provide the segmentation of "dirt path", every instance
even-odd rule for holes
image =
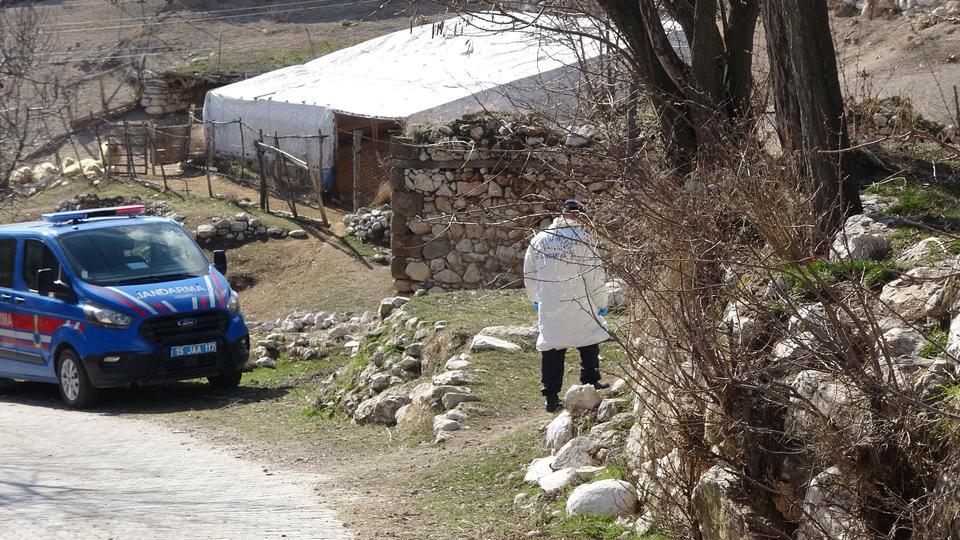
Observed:
[[[149,422],[111,415],[61,410],[45,405],[0,402],[0,538],[275,538],[341,539],[353,537],[312,487],[327,480],[316,475],[290,472],[278,473],[250,461],[238,459],[185,434]]]

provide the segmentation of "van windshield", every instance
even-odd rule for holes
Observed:
[[[168,223],[142,224],[77,231],[59,237],[58,241],[77,275],[86,282],[101,286],[128,285],[177,280],[205,275],[209,269],[209,262],[200,249],[180,226]]]

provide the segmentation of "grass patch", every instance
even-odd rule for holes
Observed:
[[[901,176],[868,187],[865,192],[895,198],[896,202],[885,212],[892,215],[906,216],[936,228],[953,231],[960,230],[960,200],[948,193],[932,186],[911,182]],[[908,230],[901,234],[909,234]]]
[[[941,355],[947,344],[948,338],[948,332],[941,330],[937,330],[927,335],[928,340],[921,349],[919,355],[924,358],[934,358]]]
[[[246,386],[252,386],[268,388],[277,388],[294,386],[311,381],[318,375],[329,372],[339,361],[335,358],[326,358],[321,360],[297,361],[278,360],[276,369],[260,368],[244,374],[241,383]]]
[[[539,490],[530,490],[522,481],[522,472],[528,463],[544,453],[532,423],[496,441],[485,450],[450,457],[435,466],[432,472],[418,480],[418,487],[422,492],[414,503],[428,521],[442,523],[435,530],[459,531],[459,536],[466,538],[504,538],[516,536],[518,531],[535,528],[531,516],[518,505],[513,504],[514,496],[519,493],[533,494]]]
[[[362,242],[360,239],[352,235],[345,235],[337,238],[345,245],[350,249],[365,259],[370,260],[375,255],[378,250],[378,246],[374,244]]]
[[[792,281],[792,289],[794,293],[804,295],[813,295],[819,288],[838,284],[843,281],[857,282],[868,288],[879,290],[884,285],[895,279],[902,269],[896,262],[889,261],[858,260],[833,262],[820,260],[812,263],[790,265],[783,270],[783,275]]]
[[[475,333],[489,325],[530,325],[536,322],[536,314],[523,291],[476,290],[474,291],[461,291],[413,298],[406,308],[407,312],[422,319],[430,321],[446,320],[450,329],[457,328],[469,333]]]
[[[222,54],[219,61],[216,55],[198,60],[178,69],[179,72],[191,74],[237,76],[254,75],[293,65],[303,64],[319,57],[343,48],[354,45],[357,41],[343,40],[323,40],[312,49],[308,48],[272,49]]]

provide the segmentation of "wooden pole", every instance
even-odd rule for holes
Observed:
[[[292,190],[286,166],[283,155],[281,154],[277,156],[278,167],[277,168],[283,179],[284,189],[286,196],[287,202],[295,219],[299,217],[296,207],[295,196]],[[276,149],[281,150],[279,137],[277,132],[275,131],[274,141]]]
[[[124,140],[126,153],[127,169],[129,180],[136,180],[135,169],[133,161],[133,156],[132,147],[130,142],[128,121],[124,120],[123,124],[124,134]]]
[[[214,152],[213,147],[215,128],[215,124],[204,122],[204,129],[206,144],[206,176],[208,188],[208,194],[210,198],[214,197],[212,186],[211,170]],[[211,126],[208,133],[207,125]]]
[[[159,158],[159,152],[155,135],[155,131],[151,130],[149,140],[151,144],[153,155],[152,163],[156,164],[159,160],[160,169],[164,188],[164,192],[169,190],[167,179],[165,173],[163,160]],[[154,173],[155,175],[155,168]]]
[[[261,132],[261,139],[254,143],[256,153],[259,166],[260,188],[260,206],[261,210],[269,211],[269,202],[267,189],[266,162],[264,155],[264,150],[261,145],[262,141],[262,129]]]
[[[185,150],[184,161],[188,161],[190,157],[190,153],[192,146],[192,128],[194,121],[195,105],[191,103],[188,113],[188,118],[187,137]]]
[[[150,170],[150,164],[151,162],[149,154],[148,136],[148,132],[149,128],[148,123],[145,122],[143,125],[143,135],[142,139],[143,143],[142,148],[143,148],[144,168],[144,173],[146,176]],[[151,173],[155,175],[155,169]]]
[[[102,141],[99,130],[99,126],[94,126],[95,135],[97,143],[98,154],[100,155],[101,163],[103,165],[104,173],[105,178],[109,179],[109,166],[106,154],[105,155]]]
[[[309,164],[309,154],[304,154],[304,161],[308,163],[306,168],[313,186],[318,205],[320,210],[324,226],[330,226],[326,216],[322,193],[322,188],[312,168]]]
[[[353,212],[355,213],[359,208],[358,204],[359,194],[359,188],[358,184],[359,176],[359,162],[358,158],[359,154],[362,137],[362,130],[353,130],[352,167],[352,183],[353,205]]]
[[[958,93],[958,86],[954,84],[953,88],[955,111],[955,124],[960,128],[960,93]]]
[[[311,58],[316,58],[317,56],[315,48],[310,31],[308,27],[305,27],[305,28],[309,43],[311,52]]]
[[[146,137],[145,144],[149,158],[152,175],[156,176],[156,165],[158,160],[156,140],[155,136],[156,132],[154,123],[151,121],[147,123],[145,133]]]
[[[238,124],[240,133],[241,151],[241,160],[240,175],[240,179],[243,180],[245,171],[245,159],[246,161],[245,147],[244,132],[242,118],[238,118]]]

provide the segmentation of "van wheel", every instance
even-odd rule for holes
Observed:
[[[98,389],[91,384],[83,366],[74,351],[70,349],[63,349],[58,358],[58,384],[61,396],[66,405],[75,409],[82,409],[90,407],[96,402],[98,395]]]
[[[242,371],[238,370],[231,370],[229,371],[222,372],[217,376],[212,376],[207,378],[210,387],[214,389],[228,389],[237,387],[241,381],[242,375]]]

